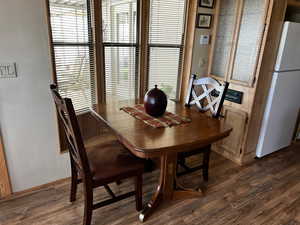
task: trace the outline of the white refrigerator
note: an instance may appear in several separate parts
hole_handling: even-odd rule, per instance
[[[285,22],[281,39],[276,65],[274,71],[270,90],[260,132],[260,135],[256,151],[256,155],[260,158],[290,145],[292,141],[294,131],[296,124],[300,106],[300,23]]]

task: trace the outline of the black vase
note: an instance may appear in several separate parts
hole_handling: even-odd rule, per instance
[[[144,105],[146,113],[154,117],[158,117],[163,115],[165,113],[167,105],[167,97],[165,93],[161,90],[157,88],[157,85],[154,86],[156,87],[152,89],[147,92],[144,98]]]

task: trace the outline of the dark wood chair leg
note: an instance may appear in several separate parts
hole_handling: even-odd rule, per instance
[[[78,174],[76,169],[73,163],[71,163],[71,187],[70,198],[70,202],[72,202],[76,201],[77,186]]]
[[[205,181],[208,181],[209,171],[208,173],[209,169],[209,164],[210,154],[211,150],[210,147],[206,150],[205,151],[203,157],[203,168],[202,173],[203,171],[203,177]]]
[[[142,174],[136,177],[135,184],[135,188],[136,196],[135,194],[136,204],[136,209],[137,211],[141,211],[143,206],[142,203],[142,197],[143,193],[142,192],[143,178]]]
[[[85,199],[84,210],[84,216],[83,225],[90,225],[91,223],[92,218],[93,204],[93,193],[92,184],[86,184],[85,182],[84,187],[84,195]]]

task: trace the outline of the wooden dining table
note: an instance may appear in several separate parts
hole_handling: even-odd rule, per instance
[[[160,176],[157,188],[151,199],[140,213],[139,218],[142,222],[154,212],[161,203],[181,199],[198,198],[203,196],[201,189],[196,190],[186,189],[179,182],[176,175],[177,161],[177,154],[180,152],[185,152],[208,146],[228,136],[233,129],[226,126],[222,119],[216,119],[198,111],[195,107],[186,107],[183,103],[171,101],[168,102],[167,111],[185,117],[190,118],[192,122],[165,128],[154,128],[150,126],[120,109],[125,106],[132,106],[143,103],[142,98],[137,100],[117,101],[108,101],[104,104],[95,104],[91,109],[92,114],[104,122],[114,131],[120,142],[130,150],[135,156],[146,159],[160,158]]]

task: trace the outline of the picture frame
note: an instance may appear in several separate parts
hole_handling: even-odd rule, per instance
[[[215,0],[199,0],[199,7],[208,8],[213,9],[214,8],[214,4]]]
[[[210,14],[198,13],[197,17],[197,21],[196,26],[197,28],[206,29],[210,29],[211,27],[213,16],[214,15]]]

